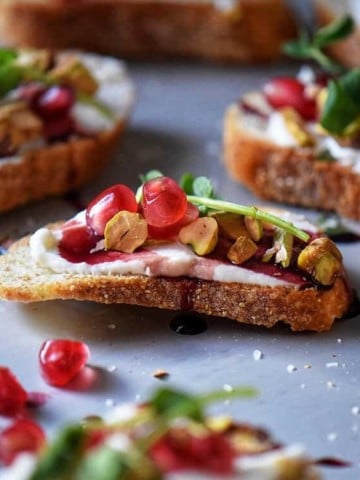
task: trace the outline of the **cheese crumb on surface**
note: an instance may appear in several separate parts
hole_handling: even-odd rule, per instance
[[[259,361],[259,360],[263,359],[264,355],[263,354],[260,350],[256,349],[253,353],[253,357],[255,361]]]
[[[287,367],[287,371],[288,373],[292,373],[296,371],[297,369],[297,367],[291,364],[290,363]]]

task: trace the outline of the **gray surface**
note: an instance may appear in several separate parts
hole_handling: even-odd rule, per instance
[[[51,394],[51,400],[37,413],[36,418],[51,432],[65,422],[93,413],[102,414],[113,403],[146,399],[147,392],[161,383],[152,377],[152,371],[161,368],[171,373],[167,383],[194,391],[205,391],[225,385],[254,385],[260,392],[258,399],[219,405],[216,410],[235,414],[237,418],[254,422],[270,429],[280,441],[304,443],[314,456],[336,456],[353,462],[353,468],[337,470],[324,469],[325,478],[332,480],[354,480],[360,477],[360,415],[352,414],[352,407],[360,405],[359,370],[360,318],[338,322],[328,334],[294,334],[282,326],[271,331],[238,325],[228,320],[210,319],[208,332],[192,337],[176,335],[167,327],[173,313],[122,306],[107,306],[85,303],[55,301],[24,306],[14,303],[0,303],[0,363],[10,367],[28,390],[44,391]],[[132,123],[125,137],[119,154],[96,184],[84,189],[81,197],[88,199],[105,186],[115,182],[124,182],[136,187],[139,173],[155,167],[176,178],[185,171],[212,176],[220,194],[230,200],[252,203],[257,201],[243,189],[227,178],[219,162],[222,113],[226,105],[243,92],[261,85],[270,73],[264,69],[245,70],[241,69],[172,64],[168,65],[132,65],[131,70],[138,87],[138,103]],[[76,338],[87,342],[92,352],[91,362],[96,378],[91,388],[54,389],[46,385],[40,377],[37,364],[37,352],[44,339],[57,337]],[[0,234],[10,231],[25,232],[47,221],[70,216],[75,210],[59,198],[25,208],[0,218]],[[360,291],[359,244],[341,246],[353,285]],[[253,359],[254,349],[262,351],[264,358],[258,362]],[[290,363],[298,369],[291,373],[286,370]],[[270,74],[289,71],[285,67]],[[336,361],[339,366],[326,366]]]

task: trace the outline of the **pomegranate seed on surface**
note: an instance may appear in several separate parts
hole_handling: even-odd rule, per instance
[[[168,177],[158,177],[146,182],[143,186],[143,195],[142,206],[145,218],[150,226],[161,228],[166,227],[174,224],[182,219],[186,212],[188,204],[186,194],[175,181]]]
[[[17,379],[9,369],[5,367],[0,367],[0,415],[12,416],[17,414],[21,412],[24,408],[27,400],[27,393],[21,385]]]
[[[121,184],[117,184],[105,190],[95,197],[88,206],[86,212],[86,217],[87,225],[94,230],[98,234],[103,236],[106,224],[117,212],[124,210],[131,212],[137,212],[138,207],[135,195],[131,189],[125,185]]]
[[[36,423],[27,419],[20,419],[5,429],[0,434],[0,462],[7,466],[13,462],[20,453],[31,452],[38,453],[47,440],[41,427]]]
[[[176,237],[182,227],[183,227],[197,219],[199,216],[199,211],[198,207],[188,202],[186,211],[184,217],[174,224],[167,227],[156,227],[149,225],[148,228],[148,232],[150,237],[156,239],[170,239]]]
[[[289,77],[278,77],[272,79],[264,85],[264,93],[268,102],[273,108],[277,109],[285,107],[292,107],[306,120],[315,120],[317,115],[317,107],[315,99],[306,97],[305,89],[305,85],[295,78]]]
[[[54,340],[48,340],[44,342],[40,349],[39,358],[41,373],[45,381],[51,385],[61,387],[67,384],[79,374],[86,364],[90,356],[90,352],[88,347],[84,342],[62,339],[56,339]]]

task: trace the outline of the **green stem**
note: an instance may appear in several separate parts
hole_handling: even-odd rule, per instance
[[[250,207],[236,204],[230,202],[214,199],[188,195],[187,197],[188,201],[196,205],[203,205],[211,209],[248,216],[274,225],[292,234],[306,243],[310,238],[309,234],[294,226],[293,224],[282,219],[265,211],[261,210],[254,206]]]

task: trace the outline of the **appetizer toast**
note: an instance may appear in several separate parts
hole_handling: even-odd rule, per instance
[[[2,472],[4,480],[19,478],[26,480],[50,479],[61,474],[69,480],[84,478],[98,479],[103,478],[104,470],[112,479],[125,480],[135,479],[142,480],[228,479],[251,480],[321,480],[320,471],[301,445],[283,445],[276,441],[269,432],[252,424],[236,422],[231,416],[210,416],[205,412],[210,401],[252,397],[255,393],[251,388],[234,388],[230,393],[222,391],[197,396],[165,387],[157,389],[143,405],[130,404],[120,405],[108,412],[105,418],[92,416],[67,426],[57,433],[54,440],[47,442],[40,426],[28,420],[20,420],[3,432],[3,439],[9,439],[5,447],[4,457],[10,465]],[[11,448],[11,439],[21,427],[25,432],[31,428],[38,444],[21,451],[21,445],[15,453]]]
[[[95,198],[86,209],[67,222],[41,228],[31,236],[15,243],[9,252],[0,258],[0,298],[25,302],[58,299],[88,300],[105,303],[123,303],[177,310],[184,310],[230,318],[240,322],[271,327],[281,321],[296,331],[306,330],[327,331],[336,319],[342,317],[351,306],[352,296],[343,267],[341,254],[333,242],[302,217],[279,210],[276,217],[270,212],[234,204],[213,198],[210,183],[203,177],[188,177],[182,187],[168,177],[159,176],[147,180],[135,195],[127,186],[120,184],[110,187]]]
[[[220,61],[243,62],[254,62],[274,60],[279,57],[281,44],[286,40],[296,36],[295,22],[292,13],[284,0],[246,0],[238,1],[188,0],[183,1],[165,0],[95,0],[74,2],[33,0],[0,1],[0,30],[4,39],[15,45],[43,47],[56,49],[75,48],[134,58],[174,57],[202,58]]]
[[[51,195],[59,195],[81,186],[98,175],[108,161],[125,127],[133,101],[133,87],[123,63],[119,60],[98,55],[75,52],[64,52],[53,54],[47,50],[16,50],[0,49],[0,64],[3,72],[0,84],[0,213],[32,201]]]

